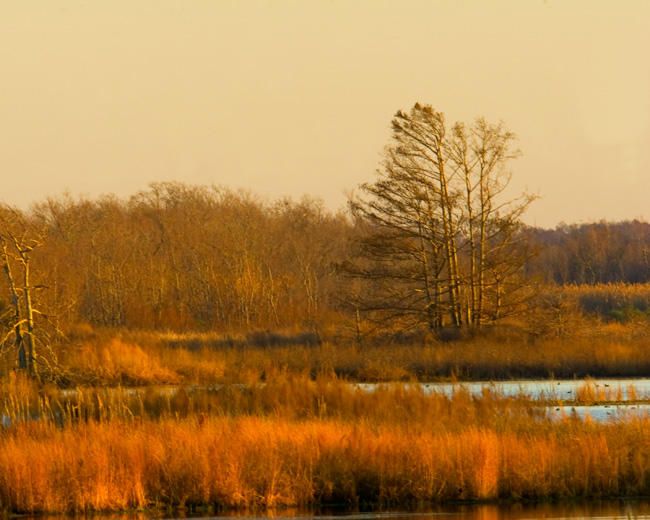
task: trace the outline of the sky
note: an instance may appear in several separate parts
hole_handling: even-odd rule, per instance
[[[42,0],[0,1],[0,201],[23,207],[65,193],[92,198],[109,192],[125,198],[152,183],[171,180],[248,190],[266,199],[307,195],[319,198],[333,211],[344,207],[348,195],[362,182],[372,182],[390,136],[390,120],[397,109],[408,109],[417,101],[444,112],[449,122],[483,116],[492,121],[503,120],[518,136],[523,156],[514,163],[509,196],[526,191],[540,196],[523,218],[527,223],[544,227],[602,220],[650,219],[650,1],[546,0],[479,1],[393,0]]]

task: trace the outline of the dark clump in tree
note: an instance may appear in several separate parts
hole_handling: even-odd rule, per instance
[[[366,231],[359,240],[356,257],[342,266],[348,275],[366,282],[352,304],[383,319],[398,318],[414,324],[425,324],[433,331],[449,326],[457,328],[477,328],[513,313],[527,286],[520,274],[529,254],[526,237],[519,219],[534,197],[526,194],[513,199],[503,195],[510,179],[509,162],[520,154],[513,147],[515,137],[502,123],[491,124],[481,118],[468,125],[457,123],[448,130],[443,114],[426,105],[415,104],[408,113],[398,111],[392,121],[393,138],[375,182],[360,185],[360,195],[350,201],[351,210]]]

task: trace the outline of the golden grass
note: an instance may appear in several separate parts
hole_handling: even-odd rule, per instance
[[[323,335],[295,330],[250,332],[231,335],[213,332],[183,334],[155,331],[136,331],[93,328],[82,323],[69,332],[69,340],[57,347],[64,374],[60,382],[69,386],[82,384],[131,385],[238,382],[247,384],[267,380],[270,374],[282,371],[315,375],[332,373],[356,381],[384,381],[433,380],[441,378],[476,379],[620,377],[650,376],[650,321],[647,316],[650,305],[650,284],[638,285],[611,284],[594,286],[546,287],[525,316],[506,324],[485,328],[480,334],[464,336],[454,341],[444,342],[426,334],[399,334],[392,341],[387,336],[368,334],[359,344],[345,332],[345,324],[331,325]],[[626,319],[615,319],[619,311],[624,312]]]
[[[562,290],[567,296],[576,300],[584,312],[592,314],[598,314],[603,317],[614,319],[621,321],[633,318],[636,313],[640,318],[645,314],[647,318],[650,308],[650,283],[640,284],[608,283],[610,284],[582,285],[571,285],[563,286]]]
[[[641,419],[625,424],[596,425],[568,420],[554,428],[524,432],[502,431],[472,425],[457,432],[433,432],[406,425],[381,427],[330,420],[290,421],[278,418],[242,417],[236,419],[212,417],[196,419],[133,422],[83,423],[60,430],[47,423],[23,424],[3,433],[0,442],[0,502],[5,509],[17,512],[45,512],[119,510],[144,507],[209,505],[218,508],[272,507],[332,503],[387,505],[455,500],[545,498],[641,495],[650,494],[650,419]]]
[[[99,349],[94,349],[87,345],[83,346],[78,357],[74,358],[79,365],[72,364],[71,368],[79,370],[91,366],[101,381],[142,384],[154,382],[167,383],[177,383],[180,378],[171,370],[162,366],[158,359],[150,355],[137,345],[126,343],[117,338],[113,338],[108,344]]]
[[[591,379],[588,379],[576,389],[575,396],[575,402],[584,405],[593,405],[601,403],[621,402],[624,401],[631,403],[641,400],[647,400],[649,395],[638,395],[634,384],[619,384],[611,386],[606,386],[602,384],[598,384]]]
[[[60,357],[68,385],[91,384],[115,385],[186,384],[206,384],[236,382],[248,384],[268,380],[272,374],[283,371],[313,376],[333,373],[350,380],[373,382],[446,379],[477,380],[527,378],[637,377],[650,375],[650,323],[591,322],[584,322],[581,332],[572,337],[531,337],[517,327],[493,329],[480,336],[448,343],[431,340],[404,344],[384,343],[358,345],[348,341],[307,345],[256,346],[246,343],[245,338],[231,339],[214,335],[168,335],[155,333],[106,331],[77,340],[66,348]]]
[[[600,424],[571,417],[553,418],[527,398],[506,398],[489,389],[474,397],[461,387],[450,396],[425,393],[419,385],[380,385],[369,392],[332,377],[302,375],[286,372],[269,373],[265,385],[240,386],[232,385],[214,389],[167,389],[83,388],[63,393],[16,376],[0,384],[0,405],[8,425],[0,429],[0,508],[13,512],[113,511],[154,507],[271,508],[335,503],[378,507],[455,500],[518,499],[639,495],[650,493],[650,417]],[[593,381],[585,381],[584,392],[594,391]]]
[[[267,383],[247,386],[237,385],[191,388],[148,387],[135,390],[123,387],[111,388],[78,388],[61,393],[55,387],[43,388],[20,377],[13,377],[0,386],[0,410],[5,416],[5,422],[14,424],[37,418],[62,427],[84,421],[108,422],[115,420],[182,418],[201,415],[274,417],[290,420],[332,419],[371,424],[404,424],[414,422],[430,430],[460,430],[469,424],[496,427],[518,428],[517,423],[528,424],[531,418],[544,420],[544,411],[526,398],[507,398],[487,389],[478,399],[460,386],[451,397],[436,393],[427,394],[420,385],[378,385],[371,391],[357,387],[334,377],[321,376],[314,380],[308,376],[282,372],[270,374]]]
[[[200,352],[192,352],[186,349],[176,349],[153,343],[142,346],[132,341],[110,335],[93,341],[85,341],[75,347],[68,348],[64,356],[64,371],[70,380],[77,384],[128,385],[175,384],[185,381],[217,381],[223,379],[225,365],[218,355],[205,356]]]

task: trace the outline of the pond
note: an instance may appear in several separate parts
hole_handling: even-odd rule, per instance
[[[407,383],[407,387],[416,384],[427,394],[436,392],[451,397],[455,392],[464,391],[477,396],[492,392],[496,395],[511,397],[524,396],[537,400],[563,401],[564,405],[556,405],[544,406],[552,417],[559,419],[566,416],[588,417],[595,421],[623,420],[637,416],[644,416],[650,413],[650,403],[641,401],[650,401],[650,379],[590,379],[588,380],[544,380],[484,381],[453,383]],[[382,384],[370,383],[356,383],[358,388],[371,392],[376,390]],[[572,403],[577,400],[588,401],[591,396],[594,402],[605,402],[591,405]]]
[[[492,391],[501,395],[511,397],[524,395],[533,399],[574,400],[579,390],[587,385],[591,385],[595,392],[608,400],[614,401],[637,400],[650,400],[650,379],[632,379],[544,380],[484,381],[454,383],[416,383],[427,393],[437,392],[450,396],[455,392],[463,390],[475,395],[480,395],[486,391]],[[358,383],[357,387],[371,391],[379,385],[374,383]]]

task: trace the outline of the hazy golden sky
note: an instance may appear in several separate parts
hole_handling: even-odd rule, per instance
[[[246,188],[267,197],[311,195],[322,197],[331,209],[344,206],[346,191],[372,178],[390,134],[388,125],[394,112],[419,100],[445,112],[449,121],[483,115],[492,120],[503,119],[519,136],[523,157],[514,165],[513,193],[526,188],[541,195],[524,220],[541,225],[607,219],[650,218],[650,0],[594,1],[445,1],[315,0],[277,1],[175,0],[0,0],[0,199],[22,206],[65,191],[93,196],[103,193],[130,194],[155,181],[178,180]]]

